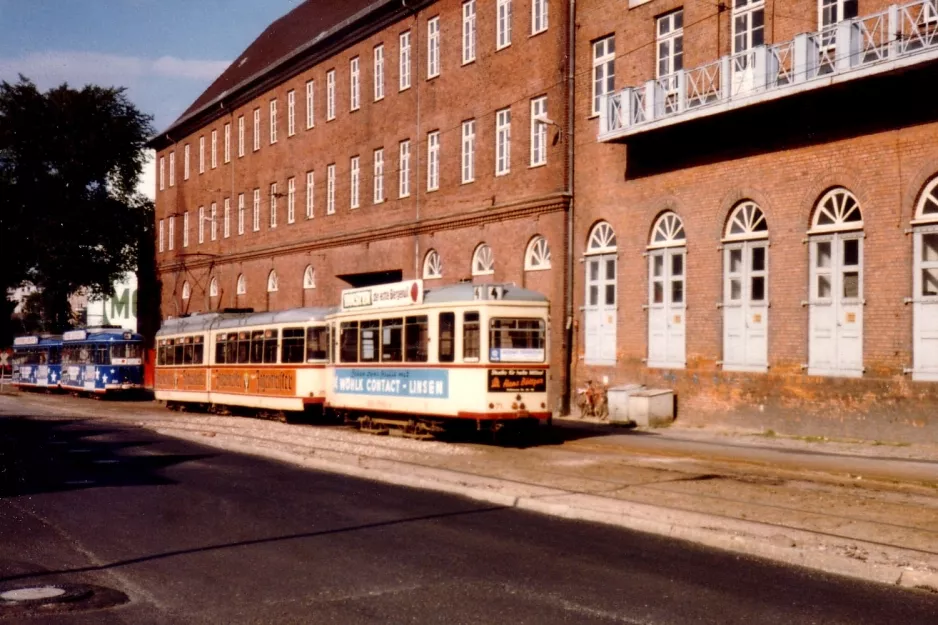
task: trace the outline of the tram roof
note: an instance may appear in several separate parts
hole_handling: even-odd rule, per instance
[[[300,323],[325,320],[326,315],[334,311],[330,308],[322,308],[306,307],[286,310],[251,313],[206,313],[164,321],[156,336],[202,332],[214,329],[222,329],[288,323]]]
[[[63,343],[61,335],[23,335],[25,336],[15,337],[14,342],[14,348],[18,348],[23,349],[31,347],[40,347],[59,346]]]
[[[426,289],[424,293],[424,304],[435,304],[461,302],[490,301],[495,303],[502,302],[547,302],[548,298],[540,292],[510,284],[482,284],[460,283],[461,284],[450,285]],[[496,288],[501,289],[501,297],[489,297],[487,289]]]
[[[143,335],[118,327],[90,327],[71,331],[65,333],[62,338],[62,343],[96,342],[143,341]]]

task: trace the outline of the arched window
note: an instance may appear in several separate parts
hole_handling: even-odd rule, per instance
[[[603,221],[596,224],[592,229],[588,240],[586,254],[601,254],[615,252],[617,244],[614,230],[607,222]]]
[[[863,374],[863,219],[860,204],[851,192],[843,188],[834,188],[823,195],[817,204],[811,222],[809,249],[810,282],[809,287],[809,345],[808,374],[859,377]]]
[[[219,292],[218,287],[218,281],[216,277],[212,277],[210,283],[209,293],[210,297],[217,297]]]
[[[531,239],[528,245],[525,255],[525,270],[530,271],[546,270],[551,268],[551,255],[549,246],[545,237],[538,235]]]
[[[659,368],[684,368],[686,359],[686,320],[685,316],[686,302],[686,237],[681,217],[670,211],[661,215],[654,224],[648,246],[649,277],[648,286],[648,366]]]
[[[938,176],[934,176],[925,186],[919,200],[913,222],[913,309],[913,366],[912,375],[914,380],[938,382]]]
[[[744,240],[768,237],[768,226],[763,212],[757,204],[749,200],[739,203],[732,213],[727,223],[724,235],[724,240]]]
[[[236,285],[236,295],[242,295],[246,294],[246,279],[243,274],[239,274]]]
[[[585,342],[585,360],[588,365],[616,365],[617,287],[617,259],[616,236],[612,227],[604,220],[593,226],[588,237],[585,254],[585,301],[584,312]]]
[[[316,288],[315,269],[310,265],[306,267],[304,274],[303,281],[303,289],[312,289]]]
[[[438,279],[442,277],[443,271],[441,256],[436,250],[430,250],[425,257],[423,267],[423,279]]]
[[[271,270],[268,276],[267,285],[267,292],[278,292],[278,279],[277,274],[275,270]]]
[[[652,234],[648,248],[655,248],[682,246],[686,245],[686,238],[682,221],[679,216],[672,212],[666,212],[658,218],[652,230]]]
[[[768,367],[767,349],[768,291],[768,225],[763,212],[756,203],[747,200],[738,204],[730,214],[724,233],[723,350],[723,369],[733,371],[766,371]]]
[[[916,222],[933,221],[938,221],[938,176],[935,176],[925,187],[921,195],[917,208],[915,218]]]
[[[494,263],[495,265],[494,255],[490,247],[486,244],[482,242],[476,249],[473,255],[472,264],[472,276],[490,275],[494,273]]]
[[[189,283],[185,280],[182,287],[182,300],[186,300],[190,299],[191,293],[191,288]]]

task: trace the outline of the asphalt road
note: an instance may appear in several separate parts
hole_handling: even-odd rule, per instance
[[[463,623],[792,624],[938,624],[938,595],[868,584],[741,557],[649,535],[487,506],[460,498],[311,471],[189,444],[126,426],[60,418],[0,415],[0,590],[53,584],[92,585],[98,592],[54,605],[0,603],[0,622],[97,623]]]

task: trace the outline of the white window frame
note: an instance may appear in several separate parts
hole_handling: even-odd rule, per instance
[[[277,193],[278,191],[276,182],[270,184],[269,189],[269,225],[270,229],[274,229],[277,227],[278,223]]]
[[[411,87],[411,55],[410,30],[400,33],[399,40],[399,91],[403,91]]]
[[[441,71],[440,54],[440,19],[438,15],[428,20],[427,25],[427,79],[429,80],[439,76]]]
[[[427,136],[427,164],[427,191],[431,192],[439,189],[440,172],[439,169],[440,143],[440,131],[430,131]]]
[[[410,140],[404,140],[399,143],[399,198],[404,198],[409,197],[410,193],[409,179],[410,177]]]
[[[275,98],[269,101],[270,142],[271,146],[277,142],[277,99]]]
[[[656,78],[672,74],[683,68],[683,7],[661,16],[656,19],[656,40],[655,44],[656,56]],[[676,54],[675,49],[679,40],[680,42],[681,52]],[[667,46],[667,54],[662,54],[663,43]],[[666,66],[662,72],[662,65],[663,61]]]
[[[230,163],[231,159],[231,125],[229,121],[224,124],[224,164]]]
[[[461,182],[464,184],[470,183],[474,181],[475,141],[476,137],[475,133],[476,125],[475,119],[462,122],[462,134],[461,175]]]
[[[476,61],[476,7],[475,0],[465,0],[462,5],[462,61],[463,65]]]
[[[374,48],[373,57],[373,77],[374,101],[381,101],[384,97],[384,44],[379,44]]]
[[[546,165],[547,161],[547,124],[542,121],[538,121],[538,116],[547,116],[547,96],[542,96],[531,100],[531,134],[530,139],[531,143],[530,166],[535,167]]]
[[[290,177],[287,182],[288,186],[287,197],[288,204],[287,217],[287,223],[292,225],[295,221],[295,177]]]
[[[213,276],[210,281],[209,290],[209,297],[218,297],[218,282],[217,278]]]
[[[350,110],[355,111],[360,109],[360,104],[361,100],[360,95],[360,57],[356,56],[350,60]]]
[[[244,193],[238,193],[238,235],[243,235],[245,232],[245,200]]]
[[[184,180],[188,180],[190,175],[190,144],[186,143],[184,147]]]
[[[350,160],[350,208],[355,209],[359,208],[360,204],[360,156],[353,156]]]
[[[174,249],[175,227],[175,216],[170,216],[168,220],[168,250],[172,251]]]
[[[310,219],[314,218],[314,204],[315,182],[315,178],[314,171],[311,170],[306,173],[306,218]]]
[[[315,273],[314,268],[309,264],[304,271],[303,286],[304,290],[316,288]]]
[[[261,146],[260,133],[260,108],[255,108],[253,112],[253,151],[259,151]]]
[[[171,151],[169,155],[169,187],[175,187],[175,152]]]
[[[217,202],[213,201],[210,206],[210,241],[217,241]]]
[[[427,252],[424,259],[422,276],[426,280],[441,279],[443,275],[443,268],[441,256],[437,250],[432,249]]]
[[[236,281],[236,295],[244,295],[247,293],[246,284],[246,279],[244,274],[239,274]]]
[[[217,169],[217,129],[212,129],[211,134],[211,169]]]
[[[203,134],[199,139],[199,174],[204,174],[205,170],[205,137]]]
[[[165,190],[165,157],[161,156],[159,160],[159,190],[161,191]]]
[[[204,243],[205,237],[204,227],[205,219],[205,206],[200,206],[198,210],[198,242],[200,245]]]
[[[186,211],[183,215],[183,225],[182,244],[183,248],[188,248],[189,244],[189,234],[190,224],[189,211]]]
[[[733,8],[731,20],[731,50],[733,55],[750,50],[765,43],[765,0],[736,0],[733,4]],[[761,13],[762,17],[762,25],[754,26],[755,16]]]
[[[335,119],[336,114],[335,109],[336,87],[336,74],[334,69],[328,71],[326,75],[327,83],[327,112],[326,110],[327,121],[331,121]]]
[[[327,215],[335,214],[335,176],[336,172],[335,168],[335,164],[329,164],[327,167]]]
[[[551,252],[546,238],[541,235],[536,235],[530,240],[525,252],[524,267],[524,271],[542,271],[551,269]]]
[[[238,119],[238,157],[243,158],[245,154],[245,119],[242,114]]]
[[[615,35],[610,35],[593,42],[592,47],[593,52],[592,109],[592,116],[600,115],[603,96],[613,92],[614,88],[615,64]]]
[[[252,220],[252,229],[255,233],[260,231],[260,189],[256,187],[253,191]]]
[[[496,167],[495,176],[502,176],[510,173],[511,151],[511,111],[509,107],[496,112]]]
[[[498,0],[497,5],[497,14],[496,19],[497,23],[496,44],[496,50],[501,50],[511,45],[512,28],[512,0]]]
[[[159,237],[158,235],[159,243],[158,248],[161,253],[165,251],[165,242],[164,223],[164,219],[160,219],[159,222]]]
[[[230,198],[226,197],[224,200],[224,204],[223,212],[224,210],[224,215],[223,238],[230,238],[230,215],[231,211],[230,202]]]
[[[380,204],[385,201],[384,194],[384,167],[383,148],[377,148],[374,152],[373,195],[373,204]]]
[[[191,286],[188,281],[184,281],[182,286],[181,295],[181,299],[185,301],[190,299],[191,295]]]
[[[310,80],[306,82],[306,129],[309,130],[315,126],[315,80]]]
[[[548,29],[548,0],[532,0],[531,31],[532,36],[544,32]]]
[[[271,269],[268,275],[267,286],[267,292],[277,292],[279,289],[279,282],[278,275],[275,269]]]
[[[471,276],[485,276],[494,274],[495,262],[494,252],[488,244],[484,243],[480,243],[474,250],[471,263]]]
[[[295,121],[295,90],[291,90],[287,92],[288,114],[288,137],[292,137],[296,134]]]

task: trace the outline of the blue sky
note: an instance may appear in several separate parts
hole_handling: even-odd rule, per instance
[[[0,80],[14,81],[20,72],[45,89],[66,82],[77,87],[90,83],[102,85],[127,87],[129,97],[141,110],[154,116],[156,130],[163,129],[176,119],[225,68],[267,25],[299,4],[301,0],[0,0]]]

